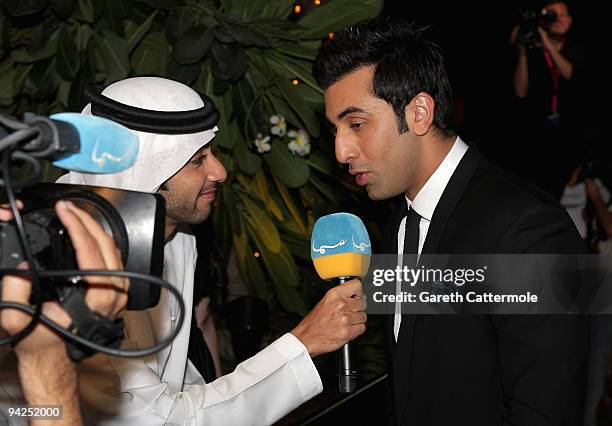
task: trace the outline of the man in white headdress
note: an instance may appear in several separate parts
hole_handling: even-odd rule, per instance
[[[330,290],[317,305],[292,332],[284,335],[253,357],[240,364],[234,372],[207,384],[192,363],[187,359],[196,255],[195,239],[183,225],[201,223],[210,214],[217,186],[226,179],[226,171],[210,150],[210,143],[217,130],[218,115],[210,99],[175,81],[152,77],[137,77],[114,83],[101,92],[88,92],[92,102],[82,112],[109,118],[132,129],[140,139],[139,157],[132,168],[116,174],[96,175],[71,172],[58,182],[101,186],[130,190],[161,193],[166,203],[166,240],[164,256],[164,278],[182,293],[185,306],[185,318],[180,332],[172,344],[155,354],[142,358],[117,358],[99,354],[83,361],[79,369],[79,386],[83,419],[90,424],[188,424],[192,425],[213,424],[243,425],[248,424],[270,424],[322,391],[322,385],[311,357],[335,350],[365,331],[365,305],[360,282],[355,280]],[[121,346],[125,349],[146,348],[166,337],[176,325],[179,305],[163,290],[159,304],[154,308],[144,311],[129,311],[125,317],[126,339]]]

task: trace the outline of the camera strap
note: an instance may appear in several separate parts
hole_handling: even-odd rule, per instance
[[[76,283],[78,284],[58,287],[59,299],[63,307],[70,316],[72,321],[68,328],[69,331],[92,342],[106,347],[115,349],[119,348],[124,336],[123,320],[119,319],[112,321],[105,317],[95,312],[91,311],[85,302],[85,296],[86,286],[81,282]],[[70,341],[66,341],[66,347],[68,355],[74,362],[78,362],[85,358],[94,355],[97,351],[78,343]]]
[[[548,68],[550,72],[552,88],[551,105],[551,114],[558,114],[558,94],[560,79],[560,70],[555,64],[550,53],[545,49],[543,51],[544,57]]]

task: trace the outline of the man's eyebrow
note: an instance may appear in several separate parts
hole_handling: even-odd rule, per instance
[[[360,108],[351,106],[352,107],[348,107],[342,111],[337,115],[337,120],[341,120],[347,115],[356,112],[365,113],[366,111]]]
[[[204,146],[194,153],[190,160],[191,161],[198,158],[198,157],[203,155],[205,150],[207,149],[207,146]]]

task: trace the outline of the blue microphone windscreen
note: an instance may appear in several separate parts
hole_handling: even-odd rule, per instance
[[[371,246],[369,236],[363,221],[357,216],[347,213],[335,213],[319,218],[315,223],[311,239],[311,256],[313,260],[320,257],[337,254],[350,253],[365,255],[371,255]]]
[[[116,173],[127,169],[133,165],[137,158],[139,147],[138,137],[131,131],[125,127],[105,118],[75,113],[59,113],[50,116],[51,119],[67,122],[75,127],[79,135],[80,143],[80,152],[53,162],[54,166],[74,171],[99,174]]]

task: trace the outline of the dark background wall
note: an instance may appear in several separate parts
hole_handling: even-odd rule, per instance
[[[461,136],[465,139],[477,143],[478,147],[491,159],[511,169],[516,169],[514,150],[516,146],[516,138],[529,138],[521,128],[522,116],[511,91],[511,80],[515,62],[515,49],[509,43],[509,35],[518,18],[518,7],[538,7],[538,2],[501,0],[493,2],[469,1],[440,2],[426,1],[386,0],[384,12],[387,16],[413,21],[420,26],[429,25],[428,37],[440,45],[446,57],[456,100],[456,115]],[[598,153],[604,152],[609,158],[611,141],[605,125],[609,119],[608,97],[603,92],[609,85],[607,81],[612,73],[602,65],[610,51],[603,41],[608,38],[609,17],[601,10],[601,3],[592,1],[570,2],[570,10],[573,16],[573,26],[570,34],[583,45],[586,62],[584,75],[588,77],[581,82],[581,120],[584,131],[578,144],[584,152],[595,149]]]

